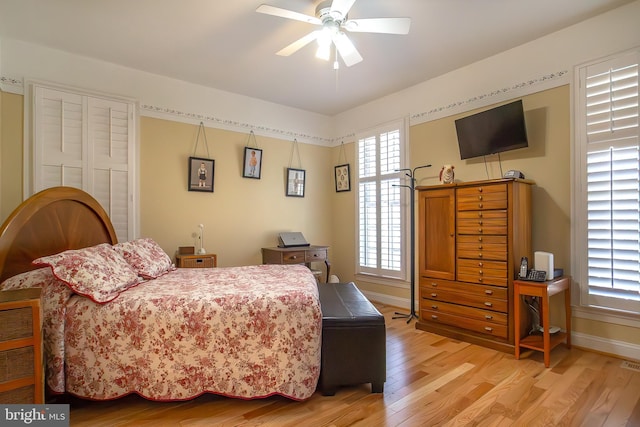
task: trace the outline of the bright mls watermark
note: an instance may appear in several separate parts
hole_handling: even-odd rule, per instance
[[[70,406],[66,404],[0,404],[0,426],[26,426],[69,427],[69,420]]]

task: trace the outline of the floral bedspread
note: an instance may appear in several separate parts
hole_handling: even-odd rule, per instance
[[[56,309],[57,316],[64,316],[64,342],[47,342],[44,347],[57,356],[47,364],[47,384],[54,391],[65,391],[89,399],[111,399],[132,393],[154,400],[180,400],[193,398],[206,392],[247,399],[278,395],[297,400],[307,399],[315,392],[319,374],[322,318],[315,279],[308,269],[301,265],[258,265],[254,266],[210,269],[177,269],[158,278],[144,282],[124,292],[111,302],[99,304],[76,294],[68,298],[65,310]],[[58,331],[47,338],[60,340]],[[64,354],[64,372],[60,359],[59,354]]]

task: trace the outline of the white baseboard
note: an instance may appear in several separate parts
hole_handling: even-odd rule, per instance
[[[603,338],[582,333],[572,332],[572,344],[583,349],[594,351],[619,357],[624,359],[637,360],[640,353],[640,345],[626,342]],[[362,291],[369,300],[408,310],[410,306],[410,302],[408,298],[397,297],[375,292],[366,291]],[[416,307],[417,313],[420,307]]]

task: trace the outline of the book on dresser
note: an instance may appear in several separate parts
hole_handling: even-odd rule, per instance
[[[513,311],[513,282],[519,270],[521,256],[531,257],[531,189],[533,181],[505,178],[493,180],[423,187],[418,187],[419,213],[418,221],[419,281],[419,318],[416,328],[507,352],[513,352],[516,332]]]

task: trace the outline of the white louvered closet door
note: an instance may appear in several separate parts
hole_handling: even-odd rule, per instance
[[[39,191],[46,188],[61,185],[70,186],[81,189],[92,195],[102,206],[110,217],[119,241],[130,240],[134,235],[134,187],[133,183],[134,147],[134,103],[105,99],[38,86],[34,86],[34,190]]]

